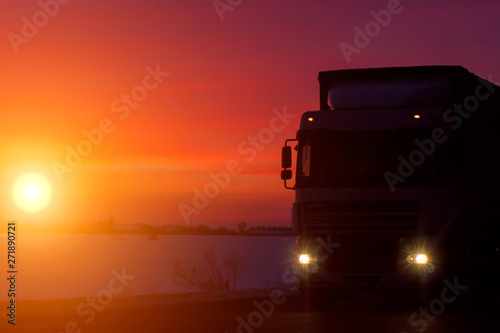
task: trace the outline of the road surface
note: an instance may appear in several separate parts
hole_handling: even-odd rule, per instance
[[[181,304],[152,304],[155,302],[144,302],[144,297],[131,298],[127,300],[114,300],[106,307],[90,306],[89,300],[76,299],[63,301],[27,302],[18,306],[15,326],[6,324],[5,316],[0,328],[0,332],[45,332],[49,333],[116,332],[124,333],[131,332],[237,332],[242,333],[265,332],[295,332],[299,333],[320,332],[398,332],[418,333],[427,332],[500,332],[499,309],[484,308],[479,304],[472,306],[457,303],[440,308],[440,302],[435,302],[429,307],[396,304],[392,301],[385,300],[376,295],[362,295],[356,299],[339,301],[327,309],[311,308],[303,298],[283,294],[277,289],[267,297],[205,302],[192,302]]]

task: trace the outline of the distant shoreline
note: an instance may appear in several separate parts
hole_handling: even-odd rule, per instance
[[[153,233],[143,232],[128,232],[120,231],[112,232],[106,231],[108,232],[76,231],[47,230],[22,230],[17,233],[19,233],[55,234],[75,234],[98,235],[127,235],[166,236],[166,235],[171,236],[234,236],[238,237],[245,236],[250,236],[254,237],[261,236],[293,236],[292,232],[280,233],[265,232],[257,233],[216,233],[218,232],[210,233],[177,233],[157,232]]]
[[[229,229],[226,227],[220,227],[216,229],[212,229],[207,226],[173,226],[169,225],[158,226],[141,224],[132,226],[124,225],[111,226],[107,225],[94,225],[87,227],[82,227],[78,228],[68,226],[60,227],[36,225],[27,225],[23,226],[18,224],[19,228],[18,232],[37,233],[53,233],[76,234],[94,234],[117,235],[147,235],[153,238],[162,235],[199,235],[210,236],[210,235],[219,236],[292,236],[291,228],[287,227],[252,227],[245,231],[237,231]],[[0,232],[4,234],[6,230],[5,226],[0,226]]]

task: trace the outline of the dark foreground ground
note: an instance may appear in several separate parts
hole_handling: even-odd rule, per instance
[[[436,301],[421,308],[414,304],[403,304],[381,299],[378,295],[366,294],[354,300],[339,301],[329,308],[320,310],[312,308],[301,298],[276,292],[263,297],[215,301],[175,298],[166,298],[162,296],[141,296],[123,299],[115,299],[100,311],[94,310],[86,304],[87,300],[79,299],[59,301],[27,302],[18,304],[16,326],[8,325],[4,310],[6,303],[2,303],[2,323],[0,323],[0,332],[50,332],[54,333],[105,332],[238,332],[242,333],[265,332],[371,332],[430,332],[500,332],[500,308],[486,308],[481,304],[465,304],[458,298],[452,303],[442,307],[440,302]]]

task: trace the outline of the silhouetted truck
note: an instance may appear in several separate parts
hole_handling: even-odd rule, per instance
[[[440,290],[449,284],[466,293],[482,286],[489,294],[491,285],[499,285],[500,209],[500,87],[477,76],[460,66],[423,66],[342,70],[319,72],[320,110],[304,112],[296,139],[287,140],[282,151],[282,177],[285,187],[296,190],[292,211],[292,229],[297,236],[297,251],[296,280],[303,291],[346,290],[358,291],[364,289],[422,291],[433,286]],[[292,157],[296,155],[296,165],[292,166]]]

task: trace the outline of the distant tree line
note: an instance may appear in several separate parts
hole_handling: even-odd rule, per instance
[[[23,225],[22,222],[18,222],[21,231],[28,232],[51,233],[78,233],[101,234],[136,234],[159,235],[248,235],[284,235],[291,234],[291,229],[287,227],[254,226],[249,228],[247,223],[243,221],[236,224],[236,228],[234,230],[224,226],[216,227],[212,228],[205,225],[185,225],[181,224],[177,225],[172,224],[164,225],[156,225],[141,223],[130,225],[125,225],[119,224],[111,215],[109,219],[90,223],[49,223],[31,224]]]

